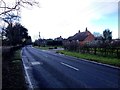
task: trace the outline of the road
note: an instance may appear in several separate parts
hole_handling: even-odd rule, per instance
[[[24,68],[25,68],[26,78],[28,82],[30,88],[119,88],[120,86],[120,69],[108,67],[109,66],[101,65],[97,64],[86,61],[72,57],[63,55],[62,54],[58,54],[54,52],[47,50],[42,50],[27,46],[22,49],[22,54],[21,52]]]

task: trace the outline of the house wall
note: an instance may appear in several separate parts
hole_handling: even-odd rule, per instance
[[[95,39],[94,35],[93,35],[88,31],[87,33],[88,35],[85,39],[84,41],[80,41],[80,45],[83,46],[86,42],[90,42],[94,40]]]
[[[86,42],[90,42],[94,40],[96,38],[91,34],[83,41]]]

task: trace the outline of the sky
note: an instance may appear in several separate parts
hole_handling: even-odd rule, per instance
[[[39,6],[41,7],[22,8],[21,13],[21,24],[25,26],[28,30],[30,36],[31,36],[33,41],[36,39],[38,39],[39,33],[40,31],[41,38],[47,39],[50,38],[54,39],[55,38],[61,36],[64,38],[67,38],[75,34],[80,30],[81,32],[85,31],[86,26],[91,33],[96,32],[98,32],[102,34],[103,30],[107,29],[111,29],[109,30],[113,32],[112,33],[113,38],[118,38],[118,1],[120,0],[36,0],[39,1],[40,5]]]

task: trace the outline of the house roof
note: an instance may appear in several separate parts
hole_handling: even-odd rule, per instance
[[[62,36],[55,38],[54,40],[62,41],[63,40]]]
[[[88,36],[88,32],[90,31],[86,31],[84,32],[79,32],[75,34],[75,35],[68,38],[68,40],[77,40],[82,41]]]

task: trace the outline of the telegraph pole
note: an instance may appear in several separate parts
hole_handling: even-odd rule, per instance
[[[40,37],[41,39],[40,35],[40,31],[39,34],[39,48],[40,46]]]
[[[40,31],[39,34],[39,40],[41,38],[40,35]]]

